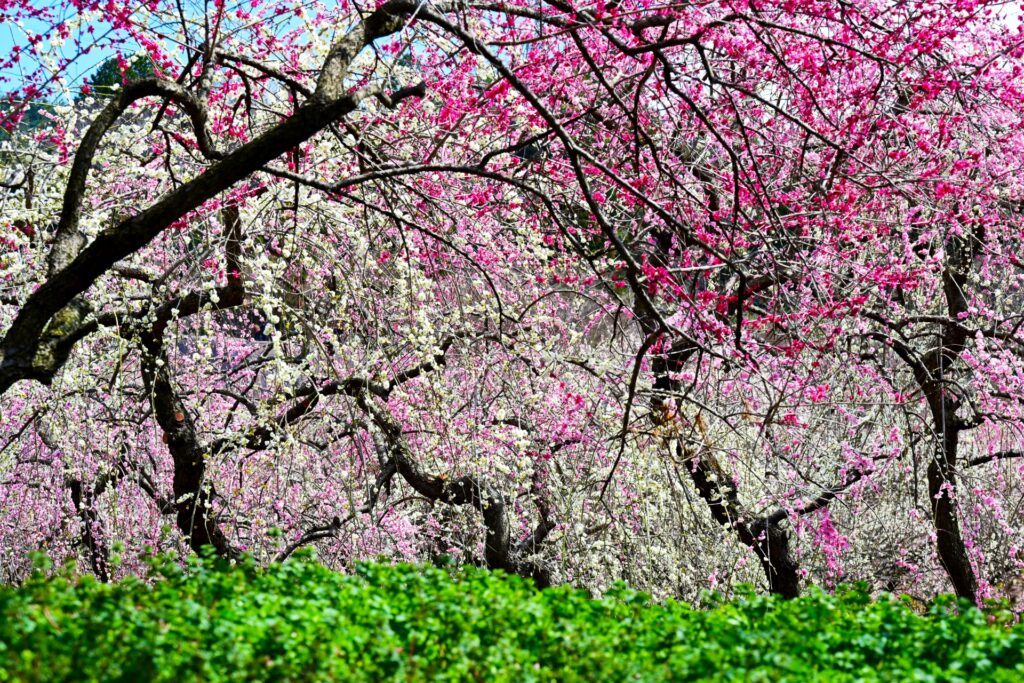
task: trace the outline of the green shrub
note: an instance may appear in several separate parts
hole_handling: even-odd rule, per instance
[[[360,565],[351,576],[333,572],[306,558],[260,569],[247,562],[229,569],[213,561],[191,560],[185,568],[166,560],[154,560],[151,581],[129,579],[109,586],[65,572],[47,578],[41,574],[20,587],[0,587],[0,681],[478,681],[630,681],[739,680],[747,681],[862,680],[951,681],[1024,680],[1024,630],[990,622],[1005,619],[950,600],[940,601],[923,617],[892,596],[870,601],[862,590],[847,590],[831,596],[815,590],[792,602],[750,594],[729,602],[713,596],[703,610],[679,603],[652,604],[647,596],[620,587],[598,600],[566,587],[539,591],[520,579],[475,569],[449,571],[411,566]]]

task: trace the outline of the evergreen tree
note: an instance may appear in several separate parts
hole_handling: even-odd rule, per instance
[[[104,97],[112,96],[120,86],[126,83],[147,78],[154,77],[154,63],[148,56],[140,56],[131,60],[123,73],[118,59],[114,56],[102,63],[86,81],[86,85],[76,97],[76,101],[80,101],[89,95]]]

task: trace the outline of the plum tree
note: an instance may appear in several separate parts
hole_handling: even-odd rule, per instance
[[[140,9],[85,1],[71,9],[18,0],[0,9],[22,33],[4,73],[30,55],[33,66],[8,79],[3,204],[1,539],[8,578],[22,576],[33,548],[84,559],[100,579],[112,577],[112,544],[125,545],[118,571],[132,571],[147,549],[191,548],[277,560],[310,543],[337,565],[369,555],[479,563],[532,577],[602,587],[616,577],[665,595],[751,580],[791,597],[807,582],[863,577],[881,588],[986,598],[1020,569],[1022,341],[1020,240],[1023,34],[1008,27],[999,2],[882,1],[544,2],[257,2],[203,7],[155,1]],[[116,65],[150,63],[154,69],[100,100],[74,97],[77,58],[95,49],[117,51]],[[51,101],[50,124],[32,131],[14,130],[23,102]]]

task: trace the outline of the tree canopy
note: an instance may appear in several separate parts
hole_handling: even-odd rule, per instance
[[[8,581],[24,576],[34,550],[80,559],[102,580],[137,569],[151,550],[212,548],[228,560],[248,551],[263,563],[312,544],[335,567],[369,556],[479,564],[551,583],[602,589],[618,578],[659,595],[691,596],[703,588],[749,581],[791,598],[809,584],[863,578],[876,588],[926,595],[948,590],[974,600],[1008,591],[1020,572],[1024,459],[1024,265],[1021,261],[1024,34],[996,2],[981,0],[715,0],[699,3],[604,2],[338,2],[186,5],[155,0],[140,8],[84,0],[59,12],[48,3],[17,0],[0,6],[0,16],[20,27],[21,47],[0,62],[14,104],[72,91],[75,56],[97,48],[118,53],[48,125],[4,140],[0,325],[0,571]],[[12,104],[2,122],[13,131],[20,109]],[[116,570],[109,560],[114,543],[125,546]],[[39,68],[15,69],[29,51]]]

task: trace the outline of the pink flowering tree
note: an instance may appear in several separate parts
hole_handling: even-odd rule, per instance
[[[805,583],[864,577],[882,588],[983,598],[1019,572],[1022,343],[1020,241],[1023,35],[987,2],[494,3],[216,3],[199,10],[157,1],[141,7],[82,2],[69,9],[21,0],[0,5],[19,38],[3,65],[9,97],[4,110],[0,468],[0,563],[10,580],[23,576],[32,549],[80,560],[102,580],[135,568],[147,551],[212,547],[219,555],[282,559],[307,544],[337,566],[365,557],[466,562],[600,589],[616,577],[667,595],[755,579],[772,592],[794,597]],[[91,55],[116,55],[126,82],[111,93],[89,92],[79,66]],[[128,78],[140,57],[154,64],[154,77]]]

